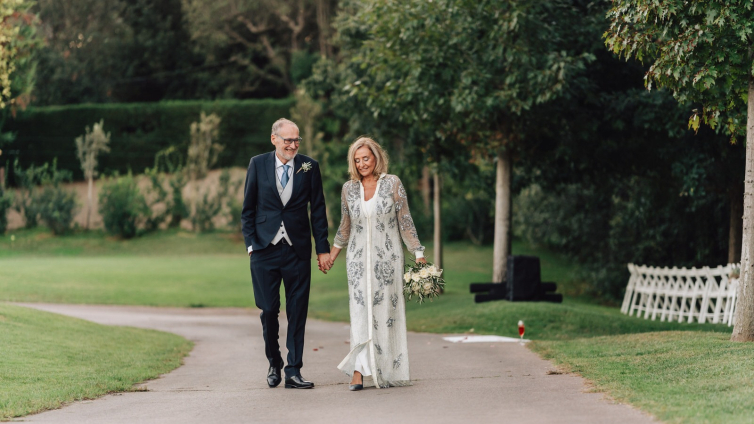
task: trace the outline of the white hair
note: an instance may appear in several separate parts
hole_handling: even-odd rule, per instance
[[[281,118],[279,119],[273,123],[271,133],[273,135],[277,135],[279,130],[285,125],[291,125],[298,129],[298,126],[292,121],[285,118]]]

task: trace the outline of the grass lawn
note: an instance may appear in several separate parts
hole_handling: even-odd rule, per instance
[[[409,330],[442,333],[475,333],[517,336],[516,322],[522,318],[527,324],[526,337],[533,340],[532,349],[593,381],[597,390],[604,390],[616,398],[634,404],[664,420],[688,422],[747,422],[754,407],[752,389],[745,383],[751,379],[753,345],[727,342],[731,329],[723,325],[667,323],[624,316],[617,308],[597,304],[578,294],[584,289],[574,278],[574,265],[557,255],[516,242],[512,245],[514,254],[532,254],[541,258],[543,280],[558,282],[558,292],[567,294],[563,304],[500,301],[476,304],[468,290],[469,283],[489,281],[492,265],[492,248],[457,242],[445,246],[446,293],[436,301],[420,305],[408,303],[407,319]],[[19,231],[13,244],[7,235],[0,239],[0,300],[82,303],[188,306],[235,306],[250,307],[254,306],[247,260],[241,238],[222,232],[198,235],[179,231],[166,231],[127,241],[117,241],[97,232],[53,239],[44,230]],[[347,287],[344,262],[342,257],[328,276],[318,272],[314,262],[309,316],[327,320],[348,321]]]
[[[667,422],[698,423],[752,423],[754,410],[754,344],[729,342],[730,333],[655,332],[651,333],[611,336],[555,342],[533,342],[533,350],[592,381],[597,389],[608,392],[615,399],[632,404]]]
[[[0,303],[0,396],[0,421],[58,407],[65,402],[94,398],[110,392],[132,391],[134,384],[173,370],[181,364],[182,359],[191,349],[192,343],[177,335],[155,331],[131,328],[105,326],[82,320],[16,306]]]

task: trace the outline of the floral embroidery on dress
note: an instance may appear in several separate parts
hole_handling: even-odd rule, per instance
[[[392,205],[390,205],[387,201],[383,201],[382,207],[383,211],[383,214],[390,214],[392,211]]]
[[[376,330],[378,329],[378,323],[375,316],[373,314],[373,329]]]
[[[382,292],[378,290],[379,291],[375,291],[373,301],[373,306],[377,306],[377,305],[381,304],[384,299],[384,292]]]
[[[356,290],[358,291],[354,292],[354,299],[356,303],[362,306],[365,306],[362,290]]]
[[[394,185],[394,180],[392,176],[388,176],[381,179],[380,182],[380,187],[378,192],[379,196],[383,198],[387,198],[391,197],[393,191]]]
[[[374,268],[374,276],[378,283],[380,288],[381,288],[387,285],[393,284],[393,277],[395,274],[395,269],[392,263],[388,261],[376,261]]]
[[[393,309],[396,309],[398,302],[399,298],[397,294],[393,293],[390,297],[390,301],[392,305]]]
[[[347,264],[347,275],[348,281],[352,286],[356,286],[362,278],[364,274],[364,262],[359,262],[353,261]]]
[[[375,350],[377,353],[378,354],[382,355],[382,349],[379,344],[375,344],[374,347],[375,345]]]
[[[388,222],[388,228],[390,229],[394,229],[396,226],[397,220],[395,217],[391,217]]]
[[[390,252],[393,248],[392,241],[389,236],[389,235],[386,234],[386,238],[385,245],[386,251]]]
[[[403,354],[402,353],[398,355],[398,356],[393,362],[393,367],[394,369],[400,367],[402,359]]]
[[[360,234],[361,234],[364,228],[361,225],[357,224],[356,223],[355,228],[357,233]]]
[[[386,321],[386,323],[387,327],[392,328],[395,321],[395,319],[391,317]]]

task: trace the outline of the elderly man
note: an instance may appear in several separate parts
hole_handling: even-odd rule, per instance
[[[285,388],[313,389],[314,384],[302,378],[300,371],[303,364],[304,339],[310,289],[312,238],[313,233],[320,271],[328,271],[329,256],[328,225],[319,164],[311,158],[297,154],[301,140],[297,125],[288,119],[279,119],[272,125],[271,138],[275,151],[253,157],[250,161],[247,173],[242,214],[242,230],[250,261],[251,274],[256,306],[262,310],[261,316],[266,355],[269,362],[267,381],[270,388],[281,384],[281,369],[285,366]],[[288,327],[286,345],[288,351],[286,366],[283,362],[278,341],[281,279],[285,286]],[[308,205],[311,209],[311,231],[307,209]]]

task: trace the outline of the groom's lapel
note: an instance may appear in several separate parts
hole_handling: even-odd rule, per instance
[[[273,192],[275,197],[278,201],[281,208],[283,207],[283,205],[277,188],[276,179],[275,167],[276,163],[274,155],[276,155],[274,151],[267,157],[266,164],[266,173],[268,180],[269,186]]]
[[[293,175],[294,175],[293,182],[294,183],[291,195],[291,199],[296,198],[302,186],[304,178],[305,172],[298,172],[301,168],[302,164],[302,159],[300,155],[296,155],[294,158],[294,162]]]

